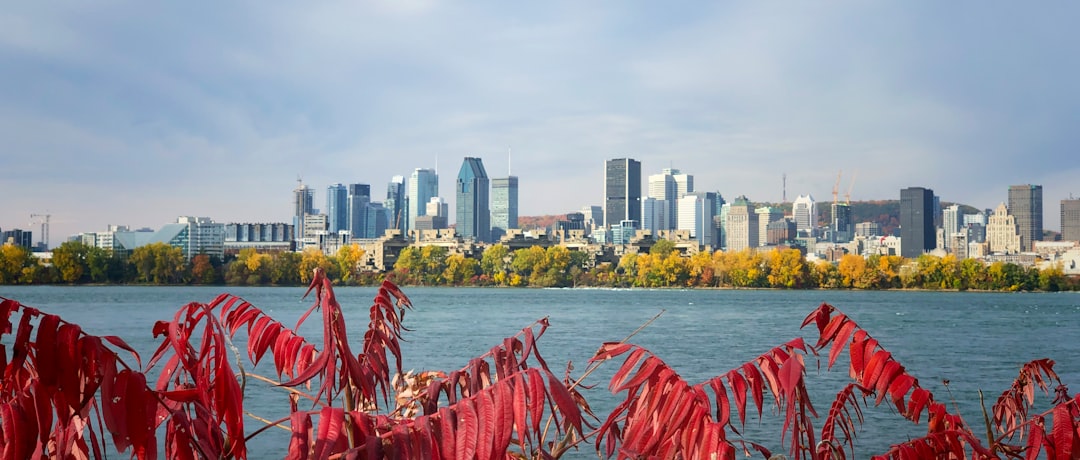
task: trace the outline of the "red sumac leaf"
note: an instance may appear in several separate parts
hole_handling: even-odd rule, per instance
[[[1074,429],[1073,417],[1067,404],[1060,404],[1054,408],[1051,436],[1053,440],[1055,455],[1055,460],[1073,460],[1074,441],[1076,436]]]
[[[457,460],[471,460],[477,452],[478,434],[477,430],[478,426],[477,414],[471,399],[463,399],[455,406],[457,412],[456,453]]]

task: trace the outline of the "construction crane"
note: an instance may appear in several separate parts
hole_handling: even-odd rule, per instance
[[[838,172],[834,186],[832,190],[833,203],[836,204],[838,203],[838,196],[839,188],[841,180],[842,170]]]
[[[47,250],[49,246],[49,226],[51,215],[46,213],[46,214],[31,213],[31,220],[37,219],[40,221],[41,229],[41,236],[44,247]],[[32,224],[35,222],[31,222],[31,226]]]
[[[845,196],[845,203],[850,205],[850,201],[851,193],[852,192],[856,177],[857,177],[857,171],[853,171],[851,179],[850,182],[849,187]]]

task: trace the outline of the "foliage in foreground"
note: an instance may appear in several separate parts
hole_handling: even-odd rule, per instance
[[[1080,394],[1071,397],[1047,358],[1027,363],[986,415],[982,434],[938,400],[875,339],[850,318],[826,303],[812,311],[801,325],[818,330],[814,345],[795,338],[704,382],[690,383],[650,351],[627,342],[603,343],[581,376],[556,376],[539,353],[538,340],[549,326],[545,318],[508,338],[457,370],[402,373],[402,314],[412,303],[394,284],[383,282],[369,311],[369,323],[355,351],[329,279],[317,270],[308,291],[316,301],[292,328],[242,299],[225,293],[207,304],[191,302],[152,328],[161,343],[146,364],[121,337],[92,335],[60,318],[5,298],[0,304],[0,459],[101,457],[111,448],[138,458],[247,458],[247,442],[272,426],[286,426],[291,434],[285,456],[290,459],[357,458],[555,458],[590,445],[602,458],[731,458],[753,452],[772,456],[764,441],[743,438],[747,415],[773,405],[783,422],[779,436],[791,457],[802,459],[844,459],[854,455],[855,439],[866,406],[888,404],[900,417],[926,426],[925,436],[898,442],[877,458],[1031,458],[1074,459],[1080,457]],[[287,392],[290,414],[280,420],[249,422],[243,403],[248,379],[269,380]],[[830,369],[840,361],[852,378],[819,413],[806,390],[806,360],[820,356]],[[578,382],[609,360],[621,360],[608,386],[622,401],[602,419],[593,414]],[[244,331],[248,363],[272,360],[276,379],[249,372],[231,341]],[[316,311],[321,318],[322,336],[313,342],[296,333],[301,324]],[[1052,408],[1033,414],[1036,393],[1052,394]],[[152,383],[145,377],[153,370],[160,376]]]

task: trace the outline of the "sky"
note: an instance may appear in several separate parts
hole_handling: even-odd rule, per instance
[[[941,199],[990,209],[1006,199],[1009,184],[1041,184],[1044,191],[1044,228],[1059,230],[1059,200],[1080,194],[1080,27],[1080,2],[677,2],[439,2],[423,0],[295,2],[153,2],[105,0],[96,2],[13,2],[0,17],[0,229],[40,229],[31,214],[50,214],[52,246],[77,233],[103,230],[110,224],[158,228],[182,215],[206,216],[220,222],[289,222],[298,178],[316,190],[316,207],[325,208],[325,188],[332,183],[368,183],[380,195],[391,177],[438,166],[442,195],[453,205],[454,180],[465,156],[481,157],[490,177],[519,176],[521,215],[559,214],[602,203],[603,160],[628,157],[642,161],[643,177],[671,166],[695,176],[696,189],[763,201],[781,201],[785,173],[788,200],[810,192],[819,202],[830,201],[839,174],[841,200],[898,199],[901,187],[931,187]]]

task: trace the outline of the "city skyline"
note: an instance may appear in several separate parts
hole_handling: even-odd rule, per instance
[[[785,172],[789,195],[829,196],[838,170],[844,171],[844,187],[858,169],[851,199],[888,199],[912,184],[933,188],[943,199],[989,209],[1005,199],[1009,184],[1042,184],[1044,229],[1059,230],[1059,202],[1080,193],[1076,181],[1080,90],[1074,85],[1080,64],[1069,57],[1080,34],[1070,23],[1080,6],[1064,3],[1038,9],[1023,5],[872,4],[868,5],[690,4],[677,7],[559,3],[528,5],[481,4],[452,6],[425,2],[374,2],[351,5],[159,5],[120,1],[107,5],[11,4],[0,24],[0,56],[8,69],[0,79],[0,131],[5,153],[0,158],[0,228],[39,231],[30,214],[50,214],[52,246],[78,232],[100,230],[111,224],[154,227],[183,215],[206,215],[225,222],[289,222],[290,186],[298,174],[321,194],[329,184],[362,181],[380,190],[390,177],[443,161],[443,169],[462,156],[482,157],[490,171],[508,171],[503,152],[512,146],[522,215],[559,214],[602,203],[602,171],[594,166],[608,158],[633,157],[650,173],[672,166],[695,175],[699,189],[778,203]]]

